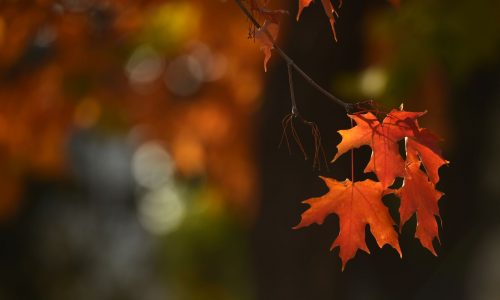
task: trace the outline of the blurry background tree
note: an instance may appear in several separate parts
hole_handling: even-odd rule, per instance
[[[273,56],[268,74],[262,73],[262,55],[246,33],[248,22],[232,1],[176,0],[167,1],[3,0],[0,9],[0,299],[451,299],[499,299],[500,260],[496,254],[500,246],[500,192],[498,182],[500,128],[495,119],[500,109],[500,9],[498,1],[403,1],[399,10],[384,1],[344,1],[337,26],[338,43],[333,42],[329,26],[318,3],[305,10],[298,25],[291,17],[284,17],[279,43],[311,76],[343,99],[358,101],[372,98],[393,107],[403,101],[409,110],[430,110],[423,123],[444,137],[446,157],[452,162],[439,186],[448,194],[440,203],[444,221],[439,258],[432,257],[407,233],[401,248],[412,249],[402,261],[384,248],[370,257],[360,253],[345,272],[340,274],[340,260],[326,250],[338,229],[335,217],[328,220],[325,227],[291,231],[305,207],[299,201],[323,191],[317,174],[294,147],[290,158],[286,149],[277,149],[282,134],[281,120],[290,110],[286,65]],[[334,131],[350,126],[340,108],[332,106],[307,84],[298,82],[295,90],[303,114],[320,125],[327,157],[332,157],[339,137]],[[341,179],[346,173],[347,160],[326,174]],[[296,13],[296,1],[280,1],[271,5]],[[298,128],[306,146],[312,147],[305,128]]]

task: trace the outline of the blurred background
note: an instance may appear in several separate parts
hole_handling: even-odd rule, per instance
[[[439,257],[435,257],[413,238],[415,219],[405,226],[401,238],[403,260],[389,247],[378,249],[372,237],[367,238],[372,255],[359,252],[342,273],[337,250],[328,250],[338,231],[338,219],[331,215],[323,225],[292,231],[306,207],[301,201],[326,191],[318,174],[342,180],[349,176],[348,158],[317,171],[294,144],[279,147],[282,134],[281,119],[291,111],[285,63],[274,55],[265,74],[259,45],[247,37],[249,24],[233,1],[179,0],[0,0],[0,299],[353,299],[500,299],[500,126],[497,122],[500,104],[500,2],[493,0],[464,1],[403,0],[399,9],[381,0],[343,2],[336,28],[340,41],[335,43],[320,3],[312,4],[295,23],[297,1],[271,1],[271,7],[290,10],[282,19],[279,43],[309,75],[340,98],[353,102],[375,99],[388,109],[404,102],[406,110],[429,111],[420,123],[443,137],[444,156],[452,163],[442,169],[438,188],[446,193],[440,202],[442,220],[441,245],[436,244]],[[304,117],[318,123],[327,160],[332,158],[340,138],[336,131],[350,126],[345,114],[297,76],[295,81],[298,106]],[[307,154],[314,151],[309,129],[296,126]],[[356,161],[359,173],[369,156],[369,148],[360,150]],[[398,203],[386,203],[395,211]]]

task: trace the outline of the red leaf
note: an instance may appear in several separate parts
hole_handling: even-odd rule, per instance
[[[322,224],[327,216],[334,213],[339,216],[340,228],[340,232],[331,247],[331,250],[338,246],[340,249],[340,255],[342,262],[342,270],[347,262],[354,257],[358,249],[360,249],[370,253],[365,242],[365,229],[366,225],[370,225],[370,230],[376,240],[379,247],[389,244],[401,255],[401,251],[398,241],[398,236],[393,227],[394,223],[390,216],[388,208],[383,204],[382,199],[384,189],[380,183],[370,180],[352,183],[349,179],[341,182],[328,178],[321,177],[327,185],[329,189],[328,193],[320,197],[309,199],[303,202],[312,206],[302,214],[302,220],[294,229],[311,225],[312,223]]]
[[[338,131],[342,137],[342,141],[337,147],[338,151],[333,160],[334,161],[340,156],[351,149],[365,145],[369,145],[372,149],[372,156],[364,172],[374,172],[384,188],[391,186],[396,177],[403,177],[404,169],[404,162],[399,152],[399,147],[397,142],[406,136],[413,136],[414,132],[417,128],[416,118],[424,114],[424,112],[411,112],[392,110],[384,119],[382,123],[371,113],[349,115],[349,117],[355,121],[357,125],[351,129]]]
[[[407,155],[404,182],[402,187],[396,191],[396,195],[401,199],[400,211],[400,228],[404,225],[415,212],[417,216],[417,226],[415,236],[420,240],[421,244],[435,255],[437,255],[432,243],[435,237],[439,239],[436,218],[439,214],[438,201],[443,194],[435,189],[434,183],[428,180],[427,176],[420,168],[420,162],[416,154],[409,152]]]
[[[351,129],[338,131],[342,136],[342,141],[338,146],[338,152],[333,160],[353,148],[357,148],[363,145],[368,145],[373,149],[371,159],[364,172],[374,171],[384,189],[391,185],[396,177],[404,177],[404,185],[395,193],[401,198],[400,215],[400,226],[404,225],[413,214],[417,213],[417,225],[416,236],[427,249],[436,254],[432,244],[433,239],[438,237],[438,230],[435,216],[439,216],[439,210],[437,202],[443,194],[435,189],[435,185],[439,180],[438,168],[449,162],[441,157],[441,151],[438,146],[439,139],[428,130],[419,127],[417,119],[426,112],[409,112],[401,110],[392,110],[384,119],[382,123],[371,113],[355,115],[349,115],[358,124]],[[398,140],[406,138],[406,164],[399,152]],[[425,172],[420,169],[421,163],[425,167]]]
[[[264,59],[264,69],[267,73],[267,64],[271,56],[271,50],[274,48],[273,43],[277,36],[279,31],[279,25],[276,23],[269,22],[266,20],[261,28],[258,29],[255,35],[255,39],[259,42],[260,48],[263,52],[265,56]],[[272,41],[269,36],[269,35],[272,37]],[[266,31],[270,34],[268,35],[266,32]]]
[[[331,3],[330,0],[321,0],[325,13],[329,19],[330,24],[334,37],[335,41],[337,41],[337,39],[335,27],[335,16],[336,12],[335,9]]]
[[[414,138],[409,138],[406,143],[407,155],[418,155],[420,158],[423,164],[430,181],[435,185],[439,180],[438,169],[442,166],[449,163],[449,162],[441,157],[441,152],[437,145],[439,139],[428,130],[426,129],[420,129],[417,134]]]

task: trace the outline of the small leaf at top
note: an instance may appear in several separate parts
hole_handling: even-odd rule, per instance
[[[279,30],[279,25],[276,23],[270,22],[266,20],[261,28],[258,29],[255,35],[255,39],[259,42],[260,48],[263,52],[265,56],[264,59],[264,69],[267,73],[267,66],[268,62],[271,57],[271,51],[274,47],[274,41],[277,37]],[[272,38],[272,41],[269,36],[269,34]]]

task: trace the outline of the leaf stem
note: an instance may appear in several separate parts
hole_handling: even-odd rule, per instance
[[[350,152],[351,156],[351,180],[354,184],[355,179],[354,176],[354,149],[352,148]],[[352,117],[350,120],[351,128],[353,127],[353,122]]]

